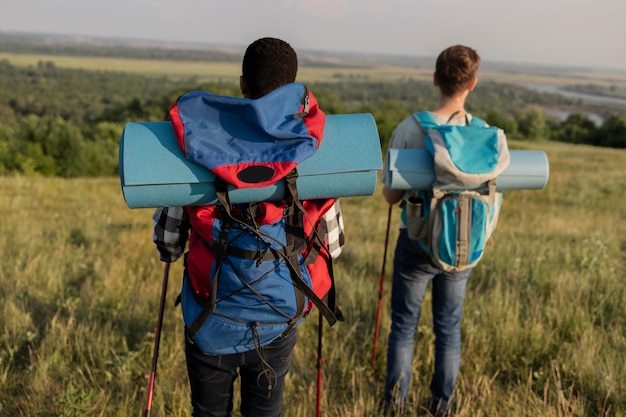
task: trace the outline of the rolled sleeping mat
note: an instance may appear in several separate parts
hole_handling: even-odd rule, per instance
[[[388,164],[386,182],[387,188],[399,190],[427,190],[431,188],[435,179],[433,158],[427,149],[388,149]],[[505,171],[496,178],[496,186],[498,191],[509,190],[536,189],[543,189],[547,184],[549,176],[549,162],[545,152],[537,150],[510,150],[510,164]],[[446,189],[461,189],[463,187],[447,186]]]
[[[124,198],[129,208],[151,208],[218,204],[214,184],[215,176],[207,170],[196,163],[186,160],[178,144],[170,122],[128,122],[121,135],[119,153],[120,178]],[[382,158],[378,131],[372,115],[368,113],[341,115],[327,115],[322,143],[316,153],[299,164],[297,184],[300,199],[336,198],[351,196],[365,196],[374,194],[377,181],[377,171],[382,169]],[[231,203],[239,203],[281,200],[284,195],[284,180],[269,187],[237,189],[229,186],[229,195]]]

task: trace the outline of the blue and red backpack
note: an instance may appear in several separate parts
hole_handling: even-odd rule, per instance
[[[252,350],[266,345],[300,324],[315,304],[331,326],[343,318],[335,303],[332,259],[324,239],[326,232],[323,216],[335,203],[335,199],[299,200],[297,186],[297,166],[319,148],[323,135],[325,116],[311,92],[302,83],[290,83],[256,100],[214,95],[204,91],[194,91],[180,96],[170,110],[170,118],[176,137],[185,157],[203,166],[215,175],[215,186],[219,204],[184,208],[190,219],[191,230],[180,299],[188,336],[205,354],[227,354]],[[274,184],[283,180],[285,193],[283,200],[233,204],[229,201],[228,188],[262,187]]]

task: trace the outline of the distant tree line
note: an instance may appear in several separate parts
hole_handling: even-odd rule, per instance
[[[238,62],[242,59],[239,52],[224,52],[214,49],[210,49],[199,45],[195,48],[168,45],[164,43],[160,47],[157,42],[152,42],[153,46],[145,45],[141,47],[130,45],[128,41],[96,39],[90,42],[82,37],[81,42],[74,41],[73,37],[56,35],[53,42],[46,41],[47,35],[29,34],[6,34],[0,33],[0,51],[21,54],[36,54],[119,58],[134,59],[159,60],[202,61],[227,62]]]
[[[240,62],[243,48],[220,49],[216,47],[209,47],[200,43],[195,45],[170,43],[153,41],[136,41],[95,38],[90,40],[83,37],[77,37],[66,35],[55,35],[0,33],[0,51],[19,54],[55,55],[64,56],[99,57],[127,59],[180,61],[195,62]],[[300,64],[310,66],[331,67],[336,65],[345,68],[345,63],[335,64],[326,60],[320,61],[304,55],[300,59]],[[355,57],[352,66],[358,68],[371,65]],[[420,59],[408,64],[419,65]]]
[[[157,121],[166,119],[168,109],[181,93],[195,89],[203,89],[219,95],[240,96],[238,85],[221,83],[197,84],[193,78],[182,81],[117,72],[90,71],[57,68],[52,62],[43,62],[28,68],[14,66],[0,59],[0,175],[16,174],[69,177],[118,175],[118,146],[121,133],[127,121]],[[560,122],[546,118],[540,106],[578,105],[578,101],[555,94],[540,93],[518,86],[483,82],[474,92],[467,104],[469,111],[504,129],[510,139],[555,140],[573,143],[626,148],[626,117],[623,109],[607,117],[602,126],[596,126],[585,114],[573,113],[567,120]],[[415,111],[434,108],[437,103],[436,91],[432,83],[414,80],[387,82],[343,79],[334,83],[314,83],[309,86],[316,96],[322,109],[329,114],[356,113],[372,113],[378,126],[382,148],[386,149],[392,131],[401,120]]]
[[[599,85],[588,83],[586,84],[580,84],[569,86],[567,90],[588,94],[606,96],[610,97],[626,99],[626,87],[621,87],[615,84],[603,85]]]

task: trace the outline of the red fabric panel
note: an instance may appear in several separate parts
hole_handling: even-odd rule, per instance
[[[231,184],[237,188],[256,188],[269,186],[285,176],[297,165],[296,162],[288,161],[290,162],[242,162],[237,164],[223,165],[213,168],[212,173],[226,181],[229,184]],[[237,176],[239,172],[251,166],[263,166],[271,168],[276,172],[273,177],[265,181],[257,183],[241,182]]]
[[[324,112],[320,109],[317,101],[310,89],[308,93],[310,101],[309,104],[309,113],[303,120],[309,131],[310,135],[318,140],[317,148],[319,148],[323,138],[323,134],[325,122],[325,116]],[[302,106],[300,111],[304,111],[304,106]]]
[[[184,134],[184,127],[178,111],[178,107],[177,102],[170,107],[169,114],[172,126],[179,145],[184,155],[186,156]]]

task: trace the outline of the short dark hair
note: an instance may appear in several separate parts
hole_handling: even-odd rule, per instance
[[[443,50],[439,55],[436,62],[435,78],[439,87],[444,95],[448,96],[452,96],[462,91],[469,86],[477,74],[480,63],[480,58],[477,52],[473,49],[469,47],[461,45],[454,45]]]
[[[246,82],[248,89],[248,93],[251,98],[258,98],[263,96],[277,88],[295,81],[298,65],[297,55],[293,48],[285,41],[275,38],[266,37],[257,40],[248,46],[244,55],[242,65],[242,75]]]

